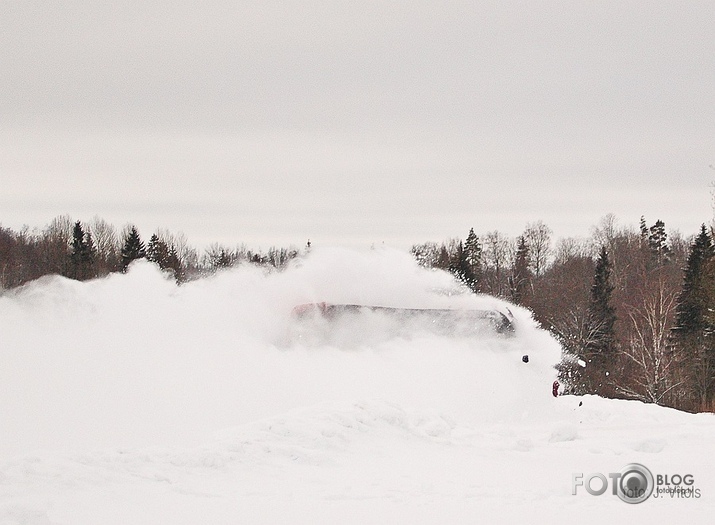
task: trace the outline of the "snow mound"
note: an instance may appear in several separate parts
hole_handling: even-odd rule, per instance
[[[715,494],[714,461],[701,454],[715,440],[715,423],[710,415],[695,416],[635,402],[605,400],[593,396],[552,398],[551,387],[560,353],[558,343],[536,325],[528,311],[495,299],[466,293],[446,273],[420,268],[409,255],[387,249],[360,252],[341,249],[316,249],[281,273],[244,266],[178,287],[154,266],[139,260],[124,274],[82,283],[51,276],[0,296],[0,524],[165,523],[448,523],[553,521],[567,516],[580,522],[639,520],[677,522],[687,502],[650,501],[632,507],[615,498],[571,494],[573,472],[614,472],[630,461],[646,464],[655,472],[692,473],[704,497],[686,508],[690,519],[711,519],[707,498]],[[439,332],[419,323],[406,326],[367,311],[324,327],[327,338],[296,337],[295,305],[322,301],[407,308],[508,309],[514,319],[514,334]]]
[[[327,401],[352,402],[375,399],[472,419],[514,417],[550,401],[550,387],[559,353],[558,344],[536,327],[528,312],[495,299],[466,293],[446,273],[421,269],[407,254],[387,249],[361,252],[339,249],[316,250],[283,272],[270,273],[247,265],[178,287],[154,266],[141,260],[132,265],[127,274],[81,283],[58,277],[46,278],[0,297],[0,319],[4,354],[0,380],[7,388],[0,412],[6,431],[0,437],[0,453],[21,453],[45,448],[71,450],[110,446],[192,445],[221,429]],[[330,328],[332,336],[316,345],[290,336],[297,320],[291,315],[295,305],[319,300],[416,308],[509,308],[516,320],[516,337],[457,337],[418,329],[400,330],[376,316],[360,315]],[[525,353],[531,357],[527,365],[520,360]]]

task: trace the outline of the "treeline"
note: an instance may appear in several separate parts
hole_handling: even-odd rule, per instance
[[[133,260],[144,258],[156,264],[163,270],[172,274],[178,283],[215,273],[218,269],[230,267],[243,262],[279,270],[300,253],[294,248],[271,248],[266,252],[249,250],[244,245],[233,248],[214,243],[201,254],[188,244],[184,234],[173,234],[164,230],[157,230],[145,243],[135,225],[126,225],[119,233],[114,226],[97,216],[89,222],[74,221],[70,216],[59,216],[43,229],[31,231],[27,228],[17,231],[0,226],[0,290],[15,287],[48,274],[55,274],[78,280],[85,280],[105,276],[113,272],[124,272]]]
[[[498,296],[531,309],[536,320],[561,342],[564,352],[558,374],[568,393],[590,393],[613,398],[634,399],[690,411],[715,411],[715,253],[712,230],[703,226],[698,234],[685,240],[678,232],[666,233],[665,224],[660,219],[649,225],[643,217],[638,228],[620,227],[613,216],[609,214],[594,228],[590,237],[561,239],[553,243],[551,230],[541,222],[529,224],[521,236],[510,238],[495,230],[477,237],[472,228],[466,238],[412,246],[412,253],[423,266],[450,271],[474,292]]]

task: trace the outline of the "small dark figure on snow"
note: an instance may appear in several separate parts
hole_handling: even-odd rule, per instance
[[[554,397],[558,397],[559,393],[558,391],[560,386],[558,381],[556,380],[555,380],[552,385],[552,393]]]

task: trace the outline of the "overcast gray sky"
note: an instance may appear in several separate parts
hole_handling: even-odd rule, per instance
[[[0,223],[5,227],[43,226],[60,213],[85,221],[97,214],[119,227],[131,220],[147,238],[156,227],[185,232],[195,246],[214,241],[255,245],[319,243],[408,245],[496,229],[517,236],[529,221],[544,220],[558,237],[586,235],[604,214],[615,213],[622,223],[636,225],[641,214],[689,234],[712,217],[710,189],[715,161],[715,1],[631,2],[339,1],[64,1],[2,0],[0,4]]]

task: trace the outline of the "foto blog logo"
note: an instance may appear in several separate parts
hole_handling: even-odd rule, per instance
[[[681,475],[677,474],[664,475],[660,474],[654,476],[648,468],[641,464],[635,463],[630,463],[617,472],[606,475],[599,473],[591,473],[585,476],[581,473],[572,473],[572,494],[576,495],[581,487],[589,494],[593,496],[600,496],[607,492],[610,485],[610,493],[618,497],[623,501],[630,504],[638,504],[648,499],[652,494],[654,498],[663,498],[668,496],[672,498],[700,498],[700,490],[694,487],[694,478],[692,474]]]

